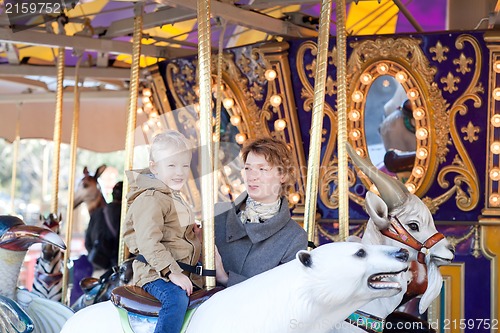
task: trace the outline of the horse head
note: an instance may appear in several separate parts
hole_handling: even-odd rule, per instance
[[[101,190],[98,179],[107,167],[106,165],[102,165],[98,167],[94,175],[91,175],[85,166],[83,172],[83,177],[78,184],[75,191],[73,205],[74,209],[84,202],[85,202],[90,213],[96,209],[105,205],[105,201],[103,196]]]
[[[368,161],[359,157],[351,146],[347,144],[347,151],[352,160],[377,187],[380,197],[370,191],[366,193],[365,207],[369,217],[365,233],[363,237],[363,243],[401,246],[409,250],[411,259],[427,265],[428,287],[420,303],[420,311],[423,312],[434,298],[439,294],[442,280],[438,267],[450,263],[454,257],[454,248],[444,236],[437,231],[432,214],[424,203],[416,196],[410,193],[403,183],[379,171]]]

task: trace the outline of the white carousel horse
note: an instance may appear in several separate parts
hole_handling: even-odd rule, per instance
[[[78,184],[75,191],[73,205],[73,209],[77,208],[81,204],[85,202],[90,216],[98,207],[104,207],[106,203],[105,199],[101,191],[98,181],[98,179],[107,167],[106,165],[101,165],[96,171],[94,175],[90,175],[87,167],[84,167],[83,174],[84,176]]]
[[[403,274],[408,268],[408,251],[395,247],[344,242],[323,245],[309,252],[299,251],[296,259],[253,277],[237,285],[220,291],[200,305],[192,317],[187,328],[187,332],[221,333],[248,332],[272,333],[276,332],[319,333],[328,332],[330,328],[367,302],[380,297],[388,297],[399,293],[405,280]],[[90,306],[79,311],[64,325],[61,333],[81,333],[85,332],[108,333],[123,332],[117,308],[109,301]],[[144,323],[140,325],[144,332],[151,332],[151,328]]]
[[[35,268],[35,275],[32,288],[32,292],[38,296],[56,301],[60,301],[62,297],[62,276],[64,255],[60,248],[51,244],[46,243],[42,245],[42,250],[40,258],[38,258]],[[51,213],[45,219],[43,216],[39,216],[43,222],[43,227],[49,228],[56,233],[59,234],[59,225],[62,217]]]
[[[365,206],[370,218],[361,242],[365,244],[382,244],[396,246],[402,246],[410,252],[410,260],[417,260],[420,264],[413,265],[425,274],[412,273],[407,275],[408,283],[417,277],[427,274],[427,286],[419,304],[419,312],[423,314],[434,299],[439,295],[442,283],[442,277],[439,272],[439,266],[448,264],[454,259],[454,249],[442,234],[437,232],[431,213],[425,205],[417,196],[410,194],[403,184],[376,169],[370,162],[359,157],[354,151],[351,146],[347,144],[347,151],[353,161],[372,181],[376,185],[381,197],[369,191],[366,196]],[[348,324],[336,329],[335,332],[364,332],[367,325],[359,325],[359,322],[369,323],[368,327],[382,328],[382,322],[401,302],[406,291],[406,284],[404,289],[396,295],[386,298],[376,299],[360,308],[358,312],[348,318],[356,324]],[[426,270],[421,264],[426,264]]]
[[[22,220],[14,216],[0,216],[0,295],[4,297],[0,301],[0,323],[7,323],[7,332],[32,332],[25,328],[29,326],[34,327],[34,332],[43,333],[58,333],[66,320],[73,315],[73,311],[60,303],[40,297],[32,293],[17,288],[17,282],[21,266],[28,249],[33,243],[49,243],[64,249],[66,248],[61,238],[55,233],[49,229],[25,225]],[[16,301],[25,312],[21,313],[2,300]],[[10,323],[26,320],[26,313],[29,320],[23,324],[21,331]]]

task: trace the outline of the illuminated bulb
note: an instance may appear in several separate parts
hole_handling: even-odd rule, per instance
[[[414,193],[416,189],[415,185],[411,183],[409,183],[405,184],[405,185],[410,193]]]
[[[158,113],[156,111],[153,111],[150,113],[150,117],[154,118],[158,117]]]
[[[353,111],[349,112],[348,116],[349,120],[354,121],[356,121],[360,119],[360,112],[357,110],[351,110]]]
[[[368,73],[364,73],[366,74],[363,74],[360,78],[361,83],[367,85],[371,83],[373,79],[371,75]]]
[[[153,119],[149,118],[147,122],[150,127],[154,126],[155,122]]]
[[[490,195],[489,199],[489,203],[493,206],[497,207],[500,206],[500,195],[496,193],[494,193]]]
[[[220,187],[221,192],[225,195],[228,195],[230,191],[230,187],[227,185],[225,184]]]
[[[282,101],[282,100],[281,96],[277,95],[272,95],[270,99],[270,104],[275,107],[279,107],[281,105]]]
[[[246,135],[242,133],[238,133],[235,137],[236,142],[241,145],[246,141]]]
[[[224,165],[224,172],[226,176],[230,176],[232,172],[232,170],[230,166],[226,165],[225,167]]]
[[[297,204],[300,200],[301,197],[299,193],[295,192],[291,193],[290,193],[288,198],[289,202],[293,204]]]
[[[388,65],[384,64],[386,63],[381,63],[379,64],[378,64],[376,68],[378,73],[382,75],[386,74],[387,73],[389,69]]]
[[[355,129],[356,130],[351,130],[349,134],[349,135],[351,139],[352,140],[356,140],[360,138],[361,134],[359,130]]]
[[[493,90],[493,98],[496,100],[500,100],[500,88],[497,88]]]
[[[159,120],[156,124],[158,128],[162,128],[162,124]]]
[[[416,166],[412,171],[412,175],[416,178],[421,178],[424,174],[424,169],[420,166]]]
[[[230,117],[230,121],[233,126],[238,126],[241,122],[241,117],[237,115],[233,115]]]
[[[137,111],[138,114],[142,114],[144,112],[142,108],[138,108]]]
[[[364,96],[362,92],[360,91],[355,91],[352,95],[352,100],[355,102],[359,102],[363,100]]]
[[[419,148],[416,153],[416,157],[419,159],[423,159],[427,158],[428,154],[428,153],[427,149],[423,148]]]
[[[149,103],[146,103],[143,105],[145,109],[149,109],[149,110],[153,108],[153,104],[151,102],[147,102]]]
[[[234,100],[231,98],[225,98],[224,97],[223,104],[225,108],[225,109],[229,109],[233,107],[234,105]]]
[[[363,149],[362,148],[358,148],[355,150],[357,154],[361,157],[365,157],[365,153]]]
[[[413,117],[417,120],[422,120],[425,116],[425,112],[422,108],[418,108],[413,111]]]
[[[421,128],[417,130],[416,135],[417,139],[421,140],[425,140],[428,136],[428,132],[425,128]]]
[[[500,143],[499,141],[495,141],[491,144],[490,148],[492,153],[495,154],[500,154]]]
[[[274,127],[276,131],[283,131],[286,127],[287,124],[285,120],[283,119],[279,119],[274,122]]]
[[[401,71],[397,73],[396,72],[395,78],[398,82],[402,84],[406,82],[407,78],[407,74],[405,72]]]
[[[149,103],[150,102],[150,98],[148,97],[143,97],[142,99],[142,103],[145,104]]]
[[[151,89],[148,88],[144,88],[142,91],[142,95],[146,97],[151,97],[152,95]]]
[[[146,132],[150,129],[148,125],[149,124],[144,124],[143,127],[142,126],[144,132]]]
[[[265,74],[265,78],[269,81],[273,81],[277,76],[277,75],[276,71],[272,69],[268,69],[267,71],[266,69],[264,76]]]
[[[418,98],[419,94],[418,90],[417,90],[413,88],[411,89],[407,92],[407,95],[410,100],[414,100]]]
[[[500,127],[500,114],[497,114],[491,117],[491,124],[495,127]]]
[[[498,61],[495,61],[493,65],[493,69],[496,73],[500,73],[500,61],[496,60]]]
[[[496,168],[492,168],[494,169],[491,169],[489,174],[491,179],[495,181],[496,181],[500,180],[500,169]]]

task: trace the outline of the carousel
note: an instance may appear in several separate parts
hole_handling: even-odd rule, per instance
[[[396,0],[252,1],[55,1],[42,9],[39,2],[4,0],[0,7],[0,137],[6,139],[11,157],[10,208],[0,219],[0,320],[1,332],[153,332],[161,305],[155,298],[131,284],[132,262],[123,237],[129,185],[123,171],[138,169],[155,135],[169,128],[180,132],[196,147],[189,177],[181,193],[201,223],[203,232],[202,271],[215,270],[215,203],[230,202],[246,189],[240,170],[244,167],[239,152],[247,141],[268,136],[286,143],[293,166],[298,170],[297,182],[287,195],[291,216],[307,233],[310,248],[299,251],[295,259],[226,289],[217,284],[214,276],[204,277],[204,288],[192,294],[182,332],[497,332],[499,328],[500,182],[500,77],[500,34],[497,29],[500,2],[486,1],[461,5],[442,0],[412,2]],[[123,151],[117,180],[123,180],[121,219],[115,221],[119,238],[115,265],[96,275],[78,239],[83,230],[79,210],[86,207],[89,217],[109,201],[102,184],[106,165],[90,169],[77,157],[79,148],[101,153]],[[50,198],[39,222],[33,222],[13,209],[23,187],[15,184],[25,169],[18,159],[21,142],[27,138],[50,139],[52,149],[44,153]],[[27,260],[34,246],[37,260]],[[61,146],[66,145],[68,153],[61,155]]]

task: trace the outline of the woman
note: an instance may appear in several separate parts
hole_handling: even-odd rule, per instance
[[[294,259],[297,252],[307,248],[307,234],[291,217],[286,196],[289,190],[295,183],[295,172],[288,148],[284,142],[271,138],[261,138],[246,144],[242,150],[242,157],[245,164],[243,175],[247,190],[237,198],[234,202],[217,204],[215,208],[215,240],[217,249],[216,254],[216,281],[222,285],[229,286],[239,283],[251,277]]]

